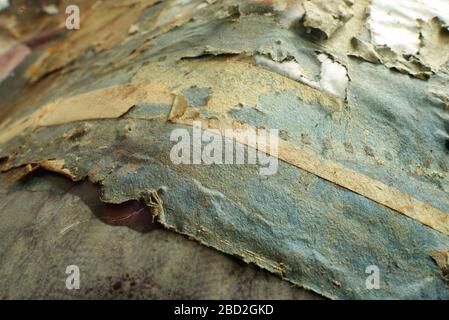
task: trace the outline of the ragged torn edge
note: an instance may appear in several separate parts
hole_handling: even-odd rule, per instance
[[[410,195],[386,184],[350,169],[334,161],[327,159],[312,151],[300,147],[292,143],[277,137],[269,138],[278,140],[278,148],[274,152],[266,146],[262,146],[242,135],[237,135],[233,137],[237,142],[258,150],[317,176],[391,209],[435,230],[449,236],[449,213],[443,211],[417,199]],[[243,123],[223,118],[199,118],[197,112],[189,108],[186,98],[178,97],[175,101],[168,120],[173,123],[193,126],[195,121],[200,121],[203,129],[226,139],[225,130],[230,129],[248,129],[257,130]]]
[[[405,55],[397,53],[387,46],[384,45],[380,46],[375,46],[368,42],[362,40],[354,36],[351,40],[351,44],[353,48],[352,52],[348,53],[348,56],[357,58],[375,64],[381,64],[388,68],[421,80],[428,80],[436,71],[429,66],[423,63],[419,57],[414,55]]]
[[[190,233],[184,231],[180,231],[176,226],[170,224],[167,218],[163,201],[160,194],[167,192],[167,188],[163,186],[156,189],[141,190],[138,195],[127,200],[133,200],[142,201],[148,208],[152,216],[153,222],[157,221],[167,229],[187,236],[192,240],[197,241],[203,245],[214,248],[227,254],[231,254],[236,256],[247,263],[254,263],[263,268],[283,278],[285,270],[285,266],[281,263],[276,262],[249,250],[242,248],[237,249],[228,242],[215,237],[217,242],[221,244],[221,246],[216,245],[216,243],[208,243]],[[88,172],[86,176],[79,176],[74,172],[72,173],[69,168],[64,167],[64,160],[49,160],[27,165],[10,170],[10,180],[20,179],[37,170],[40,169],[61,174],[73,181],[80,181],[87,178],[93,183],[97,184],[101,184],[101,180],[96,179],[95,168]],[[202,226],[196,226],[203,232],[208,231]],[[114,203],[103,199],[101,196],[100,200],[106,203]],[[299,284],[309,290],[313,290],[312,288]]]
[[[325,40],[329,38],[348,21],[354,16],[352,9],[353,2],[349,0],[339,1],[317,0],[307,0],[303,3],[304,11],[304,15],[302,23],[305,28],[307,33],[312,34],[312,36],[321,40]]]
[[[321,65],[321,74],[317,75],[320,79],[319,81],[313,80],[305,76],[301,70],[301,66],[293,56],[287,56],[285,59],[278,61],[272,58],[266,53],[256,51],[249,54],[242,55],[240,51],[224,51],[211,48],[206,48],[203,52],[201,56],[184,56],[182,59],[184,60],[210,56],[216,57],[237,56],[247,57],[252,60],[257,66],[308,86],[313,89],[320,91],[339,99],[342,103],[346,102],[347,94],[347,90],[350,79],[347,68],[343,63],[339,62],[333,54],[316,51],[316,57]]]
[[[173,88],[169,81],[156,78],[149,80],[139,81],[134,84],[128,84],[99,89],[68,98],[61,98],[39,107],[36,111],[28,115],[12,120],[5,121],[0,127],[0,144],[5,143],[14,137],[21,134],[26,133],[41,127],[56,125],[79,121],[115,118],[125,115],[135,104],[149,102],[171,105],[173,101]],[[317,89],[306,86],[310,88],[310,97],[317,98],[322,106],[330,107],[337,117],[345,102],[340,98]],[[240,62],[251,68],[253,61],[238,62],[238,60],[231,63],[234,68],[240,68]],[[308,92],[305,87],[295,89],[302,98],[308,95],[301,95]],[[169,69],[170,72],[176,73],[178,69]],[[288,76],[280,75],[292,81]],[[260,72],[266,68],[259,67]],[[222,66],[229,67],[229,63]],[[240,76],[248,76],[246,73]],[[258,69],[252,70],[257,73]],[[140,118],[133,115],[135,119]],[[265,72],[267,77],[269,72]],[[147,118],[142,120],[151,120]],[[317,93],[324,93],[323,95]]]
[[[404,13],[398,9],[402,4],[388,3],[383,0],[375,0],[372,4],[366,28],[362,33],[367,34],[369,39],[361,35],[356,36],[351,39],[352,51],[348,55],[376,64],[382,64],[388,68],[422,80],[427,80],[441,69],[449,60],[449,31],[447,23],[434,6],[424,7],[427,5],[415,0],[405,2],[401,0],[406,6]],[[393,25],[387,24],[391,22]]]
[[[145,85],[127,85],[122,88],[125,92],[119,93],[120,86],[103,89],[73,97],[60,102],[59,107],[55,108],[48,107],[37,111],[39,117],[32,117],[35,121],[50,125],[62,124],[75,121],[88,120],[93,120],[101,118],[118,118],[128,111],[134,104],[142,102],[172,104],[172,108],[168,118],[168,122],[192,126],[195,121],[201,121],[202,127],[224,137],[226,129],[255,129],[243,123],[225,118],[201,118],[197,109],[190,106],[186,98],[181,95],[173,96],[164,84],[158,82]],[[243,137],[236,135],[236,141],[265,153],[326,180],[356,193],[417,221],[444,234],[449,236],[449,214],[428,204],[418,200],[410,195],[376,180],[347,168],[337,162],[324,158],[320,155],[310,150],[305,149],[285,140],[275,137],[278,142],[278,152],[274,153],[270,150],[264,149]],[[76,175],[65,168],[63,160],[50,160],[42,163],[29,164],[18,173],[19,177],[40,168],[60,173],[70,178]],[[105,109],[103,103],[107,101],[118,103],[115,108]],[[2,171],[7,171],[11,170],[6,161]],[[84,106],[81,110],[73,107],[74,105]],[[49,118],[45,117],[49,111],[53,114]],[[0,137],[5,138],[4,131]],[[6,134],[12,134],[10,129]]]
[[[441,68],[449,59],[449,27],[444,21],[437,17],[435,17],[427,21],[420,20],[418,21],[420,28],[420,41],[421,45],[417,54],[417,55],[423,63],[431,67],[434,72],[438,72]]]
[[[449,21],[449,3],[444,0],[398,0],[394,1],[384,0],[372,0],[369,9],[369,17],[367,23],[368,24],[373,44],[378,45],[386,45],[394,51],[400,54],[409,55],[416,55],[422,45],[420,37],[420,25],[419,21],[429,21],[436,17],[442,22],[440,26],[446,28]]]
[[[65,99],[60,99],[46,105],[24,118],[19,119],[15,122],[2,128],[0,132],[0,143],[5,143],[15,136],[30,128],[33,130],[40,127],[59,125],[67,123],[80,121],[117,118],[125,114],[135,105],[142,102],[154,102],[164,104],[171,104],[173,101],[173,97],[166,85],[161,82],[156,82],[144,85],[122,85],[110,87],[89,92]]]
[[[58,160],[52,159],[54,160],[47,160],[35,163],[31,163],[17,168],[13,168],[12,170],[5,170],[10,172],[7,180],[13,181],[17,181],[21,180],[25,177],[39,169],[60,174],[73,181],[76,181],[76,174],[69,169],[65,167],[65,160]]]
[[[449,287],[449,251],[431,251],[429,255],[433,260],[440,270],[442,275],[442,277],[448,287]]]
[[[256,64],[270,71],[275,72],[317,90],[323,91],[329,94],[342,99],[346,101],[347,91],[350,79],[348,73],[347,68],[331,55],[326,53],[316,52],[316,57],[321,64],[321,69],[319,77],[319,81],[308,79],[301,70],[300,64],[292,58],[286,60],[281,62],[277,62],[263,55],[258,54],[255,57]]]

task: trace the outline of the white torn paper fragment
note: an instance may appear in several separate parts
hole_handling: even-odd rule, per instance
[[[417,19],[427,21],[435,17],[447,23],[449,22],[449,1],[445,0],[372,0],[370,11],[369,26],[373,43],[377,45],[386,45],[398,53],[405,54],[416,54],[420,47],[420,29]]]
[[[258,54],[255,58],[257,65],[258,65],[266,69],[277,73],[296,81],[300,82],[316,89],[321,89],[318,83],[315,82],[308,79],[302,74],[300,66],[296,61],[291,61],[277,62],[270,59],[266,57]]]
[[[318,58],[321,63],[321,71],[319,84],[322,89],[327,92],[338,97],[345,98],[346,96],[346,90],[348,86],[349,82],[349,78],[347,74],[347,70],[344,66],[330,58],[327,54],[322,53],[318,55]]]
[[[357,57],[369,62],[373,63],[375,64],[380,63],[381,59],[379,55],[376,51],[372,44],[364,41],[355,37],[354,36],[351,40],[351,44],[353,49],[349,54],[351,56]]]
[[[293,60],[291,61],[276,62],[262,55],[257,55],[255,58],[256,64],[266,69],[284,76],[309,86],[315,89],[324,91],[332,95],[342,98],[346,98],[346,91],[349,81],[346,68],[344,66],[328,57],[328,55],[321,53],[317,57],[321,63],[320,82],[308,79],[301,71],[300,64]]]

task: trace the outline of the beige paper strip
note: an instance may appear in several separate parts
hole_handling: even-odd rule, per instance
[[[165,83],[161,82],[153,82],[148,84],[136,85],[129,84],[109,87],[96,90],[71,97],[56,100],[41,107],[27,117],[21,118],[0,131],[0,143],[4,143],[29,128],[43,127],[62,124],[79,121],[116,118],[120,117],[131,109],[135,104],[147,102],[149,103],[170,104],[173,102],[173,97]]]
[[[53,102],[41,108],[27,118],[19,120],[0,131],[0,143],[4,143],[28,127],[56,125],[76,121],[110,118],[116,118],[127,112],[134,104],[139,102],[156,103],[173,103],[173,108],[168,120],[174,123],[193,125],[193,121],[201,121],[205,124],[204,128],[217,129],[223,137],[225,129],[233,129],[237,125],[241,129],[248,128],[248,126],[231,122],[225,119],[198,119],[199,115],[197,110],[189,107],[185,98],[179,96],[174,99],[165,83],[159,82],[142,85],[129,85],[113,87],[98,90],[70,98]],[[288,163],[363,196],[409,217],[442,233],[449,235],[449,214],[415,198],[408,194],[388,185],[345,167],[337,162],[327,159],[311,151],[279,138],[278,154],[271,154],[269,150],[261,150]],[[236,136],[236,140],[241,143],[257,149],[260,147],[247,141],[246,137]]]
[[[235,135],[234,139],[238,142],[253,148],[258,149],[272,156],[340,186],[396,211],[444,234],[449,235],[449,214],[422,201],[418,200],[410,195],[386,184],[350,169],[334,161],[324,158],[320,155],[312,151],[300,147],[290,142],[278,138],[278,154],[272,154],[270,150],[262,150],[254,141],[250,141],[243,135]],[[218,130],[223,137],[226,129],[240,129],[249,128],[255,130],[246,125],[237,124],[233,123],[228,120],[202,120],[202,127],[208,130]],[[192,125],[195,120],[181,117],[182,118],[169,118],[171,122],[188,125]],[[178,108],[175,103],[174,108]]]

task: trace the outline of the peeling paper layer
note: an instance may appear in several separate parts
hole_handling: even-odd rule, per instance
[[[300,65],[296,62],[292,60],[290,61],[277,62],[270,59],[261,55],[257,55],[255,58],[257,64],[271,71],[278,73],[291,79],[299,82],[309,86],[315,89],[320,90],[322,89],[320,85],[314,81],[308,79],[302,73]]]
[[[334,33],[338,29],[346,23],[353,15],[352,11],[346,1],[311,0],[306,0],[303,4],[305,10],[305,14],[303,23],[305,27],[321,31],[326,39],[330,38]]]
[[[447,23],[449,22],[449,2],[445,0],[373,0],[370,9],[369,27],[371,32],[372,41],[377,45],[385,45],[391,48],[398,53],[411,55],[417,53],[421,45],[420,38],[420,31],[417,19],[427,21],[436,16]]]
[[[440,20],[438,18],[434,18],[429,21],[420,23],[421,28],[420,35],[422,46],[419,50],[419,56],[422,61],[437,71],[449,60],[449,29],[443,27]]]
[[[317,59],[321,62],[320,80],[318,82],[307,78],[301,70],[300,64],[293,60],[289,61],[277,62],[263,56],[259,55],[255,57],[256,63],[268,70],[272,71],[309,86],[312,88],[326,92],[331,95],[344,99],[346,98],[346,90],[349,83],[349,79],[346,68],[339,63],[334,61],[327,55],[322,53],[317,55]]]
[[[254,1],[261,5],[216,18],[217,10],[230,6],[235,9],[235,1],[202,2],[202,13],[190,20],[190,9],[201,1],[165,1],[143,10],[135,6],[132,15],[120,20],[122,36],[102,47],[110,49],[86,57],[75,55],[63,60],[64,49],[55,52],[61,71],[39,79],[35,85],[24,88],[23,95],[7,97],[7,104],[20,105],[10,122],[0,126],[0,155],[5,173],[19,179],[39,168],[62,174],[75,181],[86,179],[101,185],[101,201],[116,204],[138,199],[143,200],[164,226],[209,246],[265,268],[287,280],[331,298],[350,299],[449,299],[449,292],[441,271],[446,269],[446,260],[433,252],[447,253],[449,246],[449,173],[447,111],[447,75],[440,71],[426,82],[389,70],[383,66],[345,58],[345,53],[329,52],[278,22],[271,1]],[[213,128],[229,123],[256,128],[278,128],[280,133],[279,171],[271,177],[260,177],[258,165],[175,165],[169,156],[174,144],[170,137],[174,129],[193,130],[191,120],[200,120],[204,128]],[[365,267],[375,264],[383,273],[380,290],[367,290]],[[86,33],[111,29],[103,8],[91,16]],[[325,85],[336,93],[343,92],[341,84],[350,78],[345,101],[320,89]],[[129,36],[129,28],[138,18],[146,21],[139,26],[141,31]],[[268,57],[263,67],[254,64],[252,57],[258,54]],[[163,18],[161,27],[144,34],[156,20],[155,15]],[[68,42],[61,48],[84,49],[86,44]],[[181,17],[166,19],[165,10],[180,12]],[[382,58],[390,54],[397,60],[396,52],[385,46]],[[319,90],[299,82],[309,79]],[[179,5],[188,9],[186,14],[172,7]],[[255,146],[242,143],[245,151]],[[69,69],[65,63],[77,60]]]
[[[354,36],[351,40],[351,44],[353,48],[353,51],[348,55],[357,57],[369,62],[374,63],[376,64],[381,62],[381,59],[379,55],[376,51],[372,44],[359,39],[355,37]]]
[[[322,53],[317,56],[321,64],[320,87],[325,91],[338,97],[342,98],[346,98],[346,90],[349,84],[349,80],[346,68],[339,63],[332,60],[328,55]]]
[[[129,85],[102,89],[65,99],[60,99],[43,106],[28,117],[19,120],[1,131],[0,138],[0,142],[4,143],[16,135],[21,133],[28,128],[33,128],[64,124],[72,122],[97,119],[118,118],[129,110],[138,103],[150,101],[163,104],[166,103],[171,103],[172,99],[171,95],[161,83],[156,83],[156,85]]]

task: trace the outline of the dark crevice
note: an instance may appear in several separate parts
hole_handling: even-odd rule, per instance
[[[64,193],[73,195],[77,197],[88,206],[91,211],[99,220],[108,225],[126,227],[140,233],[147,233],[164,228],[154,220],[154,213],[152,208],[147,207],[144,201],[130,200],[120,204],[113,204],[105,203],[100,200],[100,186],[94,184],[86,179],[79,182],[73,182],[66,178],[56,173],[48,172],[40,169],[27,177],[22,182],[18,182],[28,189],[32,185],[39,184],[38,180],[45,180],[45,184],[51,184],[51,190],[60,190]]]

